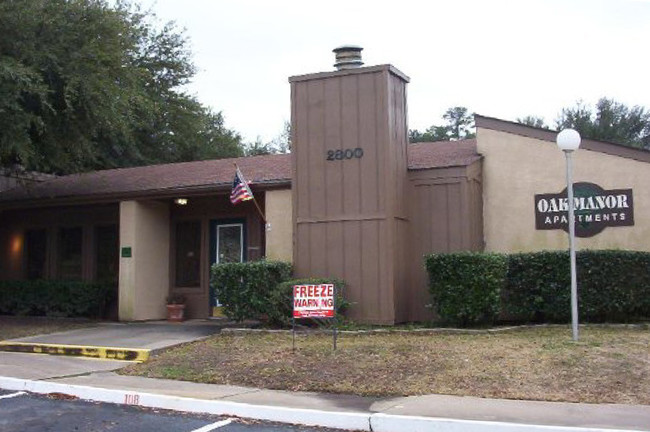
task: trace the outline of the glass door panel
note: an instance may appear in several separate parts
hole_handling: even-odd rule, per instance
[[[243,222],[239,223],[233,223],[234,221],[225,222],[213,221],[212,238],[213,238],[212,249],[212,262],[217,264],[234,263],[244,262],[245,258],[245,226]],[[213,293],[211,296],[212,315],[216,317],[224,317],[223,306]]]
[[[216,255],[217,259],[217,263],[230,263],[243,262],[243,224],[233,224],[231,225],[217,225],[217,251]]]

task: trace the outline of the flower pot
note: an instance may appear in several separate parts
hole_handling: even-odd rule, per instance
[[[184,319],[184,314],[185,304],[167,304],[167,320],[171,322],[182,322]]]

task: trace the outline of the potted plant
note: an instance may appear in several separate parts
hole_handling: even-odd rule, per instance
[[[171,322],[181,322],[184,320],[185,300],[184,296],[180,294],[170,294],[167,298],[167,320]]]

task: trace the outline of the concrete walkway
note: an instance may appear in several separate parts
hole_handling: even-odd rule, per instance
[[[219,332],[225,327],[232,326],[232,322],[221,320],[193,320],[180,323],[169,323],[165,321],[133,323],[101,323],[96,326],[50,334],[33,336],[0,341],[0,351],[46,354],[77,357],[87,357],[114,360],[125,360],[144,361],[148,359],[149,355],[161,350],[181,344],[196,341]]]
[[[368,398],[355,396],[277,391],[243,387],[205,384],[119,375],[114,371],[129,364],[128,362],[4,352],[0,352],[0,389],[33,391],[39,393],[59,392],[97,401],[138,404],[143,406],[255,418],[263,420],[281,421],[353,429],[392,432],[444,431],[465,432],[510,431],[514,432],[591,431],[650,431],[650,406],[603,404],[583,404],[503,400],[437,395],[391,398]],[[182,336],[178,326],[167,329],[157,323],[144,326],[108,325],[101,329],[102,343],[109,343],[111,335],[121,335],[120,343],[133,346],[162,347],[202,337],[215,331],[198,324]],[[76,330],[70,333],[81,343],[88,343],[87,332]],[[63,341],[60,334],[28,339],[34,340]]]
[[[96,326],[50,334],[19,338],[10,341],[29,343],[77,345],[82,346],[105,346],[157,350],[166,348],[183,343],[190,342],[218,333],[223,327],[233,324],[226,321],[192,320],[181,323],[169,323],[164,321],[127,323],[101,323]]]

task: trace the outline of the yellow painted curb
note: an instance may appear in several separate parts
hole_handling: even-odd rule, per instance
[[[109,347],[55,344],[35,343],[4,341],[0,341],[0,351],[44,354],[70,356],[85,357],[104,359],[140,362],[146,361],[149,357],[150,350],[145,349]]]

